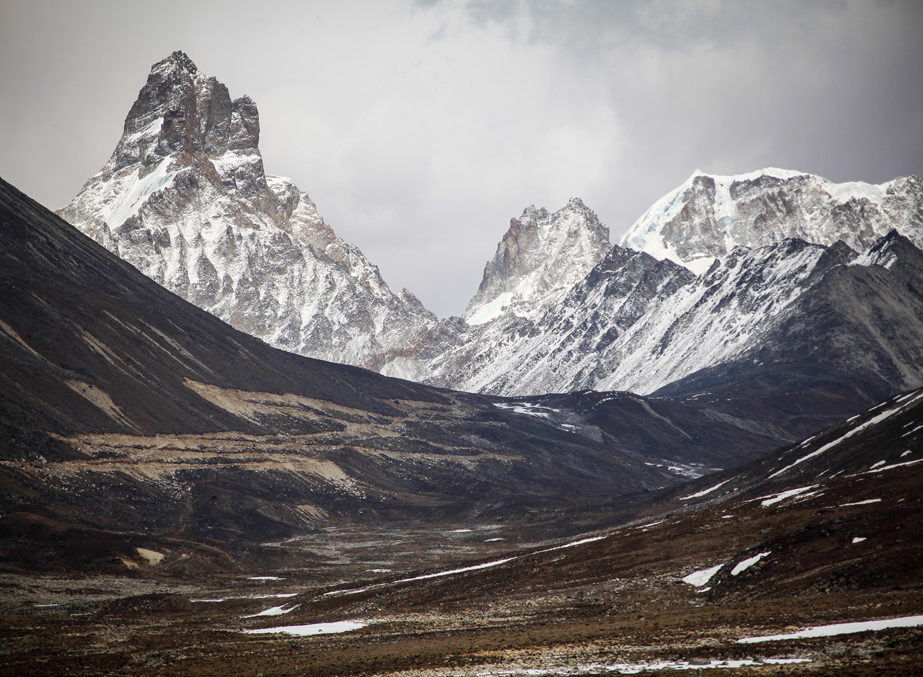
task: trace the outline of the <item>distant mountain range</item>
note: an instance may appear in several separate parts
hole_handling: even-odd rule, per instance
[[[463,316],[438,320],[406,289],[395,295],[358,249],[337,237],[308,198],[288,180],[265,175],[258,147],[259,127],[256,105],[246,97],[232,101],[225,86],[201,73],[185,54],[177,52],[154,66],[126,120],[124,134],[108,163],[60,214],[78,228],[164,286],[234,326],[286,351],[374,369],[380,373],[453,389],[512,396],[591,390],[686,395],[747,382],[774,393],[838,389],[866,405],[923,382],[923,318],[920,289],[923,230],[923,180],[911,176],[875,186],[862,183],[834,184],[822,178],[788,170],[769,169],[738,176],[712,176],[699,172],[653,206],[613,247],[607,229],[578,198],[554,213],[530,207],[512,221]]]

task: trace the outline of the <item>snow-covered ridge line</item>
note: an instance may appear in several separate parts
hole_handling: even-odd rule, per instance
[[[858,181],[835,183],[819,176],[791,170],[767,168],[758,171],[726,176],[695,171],[684,183],[661,198],[636,221],[620,240],[620,245],[648,253],[660,260],[669,259],[702,274],[715,259],[727,256],[736,246],[755,247],[793,237],[828,246],[840,239],[854,249],[865,249],[877,238],[896,228],[919,246],[923,246],[923,181],[918,177],[903,177],[877,185]]]

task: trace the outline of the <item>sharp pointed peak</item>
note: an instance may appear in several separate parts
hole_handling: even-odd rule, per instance
[[[168,66],[178,67],[194,75],[199,71],[196,65],[186,53],[180,50],[176,50],[166,58],[153,65],[151,69],[153,72]]]

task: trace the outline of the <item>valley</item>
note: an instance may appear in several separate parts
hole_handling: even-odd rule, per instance
[[[818,455],[826,467],[865,468],[780,492],[758,479],[786,470],[788,455],[778,454],[722,481],[697,482],[705,489],[676,491],[649,499],[647,513],[615,528],[596,529],[578,538],[539,541],[520,520],[486,521],[461,528],[436,524],[353,529],[319,526],[314,534],[274,545],[298,553],[299,565],[211,574],[171,572],[161,564],[138,564],[130,575],[4,575],[3,674],[214,674],[230,670],[267,675],[462,675],[687,674],[715,670],[717,674],[914,674],[923,641],[920,540],[922,449],[918,433],[906,441],[907,450],[873,462],[860,460],[861,446],[922,425],[919,392],[912,407],[855,434]],[[832,634],[742,642],[760,636],[791,635],[810,627],[877,622],[899,626]],[[803,458],[831,444],[820,440],[794,448]]]

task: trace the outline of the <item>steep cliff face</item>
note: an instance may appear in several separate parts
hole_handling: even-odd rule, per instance
[[[511,219],[509,229],[499,244],[495,256],[487,263],[479,289],[467,306],[464,316],[470,325],[483,324],[505,313],[535,319],[547,308],[556,303],[604,257],[609,248],[609,230],[579,198],[572,198],[565,207],[551,214],[544,208],[527,207],[519,218]]]
[[[256,106],[247,96],[232,100],[225,85],[201,73],[185,54],[177,52],[154,66],[126,120],[123,135],[107,164],[59,215],[165,287],[242,330],[280,348],[303,355],[381,369],[395,349],[402,349],[413,335],[437,320],[409,291],[394,294],[359,249],[340,239],[318,214],[314,203],[288,179],[266,175],[259,149],[259,120]]]
[[[680,263],[701,274],[717,258],[725,257],[735,246],[758,247],[793,238],[829,246],[840,239],[856,251],[864,249],[895,228],[918,246],[923,246],[923,180],[915,176],[903,177],[878,185],[855,182],[836,184],[818,176],[780,169],[766,169],[745,175],[731,176],[708,175],[697,171],[684,184],[655,203],[622,238],[620,245]]]

